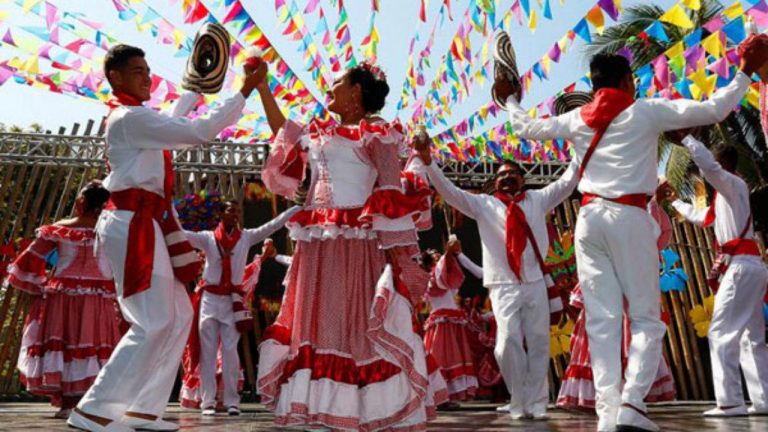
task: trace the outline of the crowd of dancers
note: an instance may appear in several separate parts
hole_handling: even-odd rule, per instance
[[[618,55],[598,54],[590,62],[592,94],[553,117],[535,120],[520,107],[519,84],[511,73],[496,74],[492,97],[508,111],[512,129],[524,139],[568,139],[575,154],[564,176],[540,190],[526,189],[524,169],[512,160],[499,164],[492,194],[470,193],[451,184],[432,157],[431,141],[422,130],[409,139],[400,124],[378,118],[389,90],[383,71],[366,62],[349,69],[332,83],[327,108],[336,119],[301,124],[286,118],[267,85],[267,64],[259,59],[246,63],[241,90],[203,118],[187,119],[201,95],[185,92],[169,112],[157,112],[141,105],[150,98],[150,71],[141,49],[123,44],[110,49],[103,68],[114,94],[105,132],[109,172],[103,182],[90,182],[78,195],[74,217],[38,228],[36,239],[9,269],[9,284],[35,296],[25,326],[18,366],[23,382],[32,393],[49,396],[69,425],[87,431],[177,430],[179,426],[162,418],[183,357],[182,406],[200,409],[203,416],[238,415],[242,374],[237,351],[239,336],[253,324],[249,309],[261,261],[276,255],[269,241],[253,263],[248,263],[248,250],[285,225],[296,245],[293,257],[280,257],[288,267],[280,312],[259,343],[256,389],[278,425],[337,430],[424,430],[438,408],[473,399],[480,389],[504,383],[510,403],[502,408],[514,422],[548,419],[550,325],[575,319],[570,359],[556,403],[559,407],[595,410],[599,431],[660,429],[647,415],[646,402],[674,399],[676,388],[661,346],[666,327],[661,318],[658,255],[670,238],[670,221],[662,207],[666,202],[692,223],[713,225],[718,244],[717,293],[708,337],[717,405],[704,416],[768,415],[768,359],[762,303],[768,275],[753,235],[747,185],[736,173],[738,155],[731,146],[709,151],[690,129],[723,120],[744,96],[754,75],[768,81],[768,36],[753,36],[740,46],[741,63],[733,81],[705,101],[637,99],[629,61]],[[222,206],[220,224],[214,231],[184,232],[174,215],[172,150],[205,144],[238,119],[251,92],[257,91],[275,138],[262,177],[268,189],[298,204],[257,229],[240,229],[240,203],[231,200]],[[565,308],[545,259],[551,241],[546,216],[577,189],[583,197],[574,235],[578,282]],[[698,210],[678,199],[670,185],[657,180],[658,139],[662,133],[685,147],[717,193],[709,209]],[[451,237],[443,253],[418,250],[418,232],[431,227],[431,184],[449,205],[477,222],[482,248],[482,266],[463,256],[460,242]],[[457,305],[455,298],[466,270],[479,278],[488,290],[492,314]],[[431,312],[422,326],[414,315],[421,301],[428,301]],[[744,404],[740,367],[752,405]],[[502,49],[497,60],[511,72]],[[411,151],[405,164],[400,157],[405,147]],[[186,287],[198,281],[192,296]]]

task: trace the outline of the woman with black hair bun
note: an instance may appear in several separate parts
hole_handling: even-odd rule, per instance
[[[91,385],[122,335],[121,326],[123,322],[115,303],[115,293],[111,267],[105,256],[94,251],[95,225],[101,211],[109,197],[109,192],[96,179],[87,184],[79,193],[75,203],[75,217],[40,227],[36,232],[36,239],[19,256],[9,268],[8,284],[33,296],[24,328],[22,343],[17,365],[22,382],[32,394],[50,397],[53,406],[60,408],[54,417],[65,419]]]
[[[430,375],[423,343],[412,326],[411,299],[420,299],[427,286],[428,274],[411,258],[419,255],[414,218],[429,207],[428,188],[415,193],[404,193],[399,156],[408,150],[401,124],[387,122],[376,114],[383,108],[389,89],[384,73],[373,64],[363,63],[348,70],[334,81],[328,96],[327,109],[336,116],[332,121],[313,120],[307,127],[285,119],[264,79],[258,87],[270,126],[276,136],[262,177],[270,191],[293,199],[301,188],[307,161],[312,167],[305,205],[286,225],[297,244],[286,282],[286,290],[276,323],[267,329],[260,350],[257,387],[266,406],[274,411],[278,425],[305,425],[342,430],[425,430],[427,418],[432,416],[436,405],[448,399],[439,371]]]

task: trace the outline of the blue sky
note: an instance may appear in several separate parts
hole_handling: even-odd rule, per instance
[[[426,25],[418,20],[419,0],[380,0],[381,11],[375,23],[382,39],[378,49],[379,63],[387,73],[391,90],[383,116],[392,120],[405,76],[408,58],[408,45],[416,30],[420,31],[421,41],[416,50],[423,48],[442,1],[430,0]],[[0,87],[0,122],[25,126],[37,121],[50,130],[106,115],[106,106],[16,84],[10,80]],[[106,32],[124,42],[146,49],[149,65],[163,77],[180,82],[186,59],[174,58],[170,47],[157,45],[148,34],[139,32],[134,23],[120,21],[111,0],[48,0],[63,10],[83,13],[85,18],[106,24]],[[551,0],[553,20],[546,20],[539,13],[537,29],[533,32],[513,20],[509,30],[515,44],[520,70],[526,70],[572,27],[595,4],[596,0]],[[273,0],[243,1],[251,15],[283,57],[305,81],[315,94],[319,94],[308,74],[302,70],[303,60],[298,43],[281,35],[284,25],[279,23]],[[534,105],[584,74],[586,70],[586,61],[582,56],[583,45],[579,41],[562,58],[561,63],[553,63],[550,81],[535,82],[523,105]],[[451,0],[454,21],[447,20],[439,27],[431,61],[433,68],[424,72],[428,83],[434,78],[434,70],[445,53],[464,13],[471,0]],[[345,5],[349,14],[353,45],[357,48],[369,29],[371,0],[346,0]],[[25,16],[21,7],[12,1],[0,3],[0,11],[9,11],[10,15],[0,26],[1,32],[27,25],[45,26],[44,19],[31,14]],[[482,87],[474,85],[470,97],[454,109],[447,123],[455,124],[489,100],[489,83]],[[180,0],[145,0],[165,18],[193,36],[198,26],[184,25]],[[332,28],[336,22],[336,14],[329,0],[320,0]],[[0,46],[0,60],[6,60],[20,53],[11,47]],[[513,0],[495,0],[499,17],[511,6]],[[315,29],[317,13],[306,17],[309,30]],[[672,0],[656,0],[652,2],[666,8],[677,2]],[[220,0],[205,0],[206,6],[215,11]],[[473,40],[473,50],[480,46],[482,36],[476,35]],[[623,0],[625,7],[647,1]],[[261,105],[254,95],[249,103],[255,108]],[[307,0],[297,0],[302,10]],[[403,118],[410,118],[410,110],[405,110]],[[359,60],[363,54],[356,49],[355,54]],[[41,62],[42,71],[50,70]]]

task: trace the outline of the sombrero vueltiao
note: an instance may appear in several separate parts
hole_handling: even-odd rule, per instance
[[[185,74],[182,81],[182,87],[187,90],[202,93],[212,94],[220,91],[225,80],[230,54],[230,41],[229,34],[223,26],[215,23],[206,23],[198,32],[195,38],[193,49],[187,63]]]
[[[593,96],[591,93],[582,91],[575,91],[571,92],[565,93],[557,97],[554,103],[555,115],[561,115],[587,104],[593,101]]]
[[[516,62],[516,55],[509,36],[506,32],[500,31],[496,36],[493,47],[494,69],[494,74],[495,78],[504,77],[512,83],[514,87],[513,93],[517,100],[520,100],[522,92],[522,87],[520,82],[520,78]],[[492,94],[493,100],[500,108],[505,109],[506,100],[502,100],[493,89]]]

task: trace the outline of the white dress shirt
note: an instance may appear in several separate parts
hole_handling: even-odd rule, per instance
[[[245,104],[245,98],[239,92],[212,111],[209,117],[191,120],[184,117],[193,109],[201,95],[186,91],[174,105],[170,113],[159,112],[143,106],[119,106],[108,117],[106,127],[106,151],[111,169],[104,181],[104,187],[112,192],[135,188],[140,188],[164,196],[164,179],[165,175],[163,150],[180,149],[208,143],[217,136],[221,130],[234,123],[240,116]]]
[[[234,286],[243,283],[243,276],[250,248],[254,245],[264,240],[284,226],[287,220],[302,208],[295,205],[279,215],[274,219],[258,228],[242,230],[240,239],[233,249],[230,263],[231,267],[231,281]],[[198,232],[184,231],[187,238],[193,247],[205,252],[205,263],[202,277],[207,285],[220,285],[222,266],[221,255],[217,246],[213,231],[202,231]]]
[[[749,189],[745,181],[738,176],[727,171],[716,161],[712,153],[700,142],[691,136],[687,136],[683,141],[684,146],[688,149],[692,159],[700,169],[704,177],[714,188],[718,194],[715,203],[715,213],[714,230],[716,238],[721,245],[739,237],[745,226],[750,215]],[[692,205],[676,199],[671,205],[689,222],[699,225],[703,224],[708,208],[695,209]],[[751,222],[744,237],[748,239],[754,238]]]
[[[483,285],[487,287],[502,284],[515,284],[535,282],[544,278],[530,243],[526,244],[522,259],[522,281],[515,276],[508,263],[505,240],[506,230],[507,206],[494,196],[483,194],[473,194],[458,188],[447,179],[439,167],[434,162],[427,167],[428,175],[438,193],[444,198],[446,202],[477,222],[481,240],[482,250]],[[545,218],[548,213],[572,193],[577,183],[576,165],[572,163],[560,179],[542,189],[526,191],[526,198],[518,204],[523,211],[544,259],[548,250],[549,242]]]
[[[657,154],[659,134],[667,131],[712,124],[723,120],[743,97],[751,82],[750,78],[742,72],[738,72],[735,78],[725,87],[717,91],[706,101],[701,102],[684,99],[670,100],[659,98],[640,99],[617,116],[609,126],[589,162],[579,186],[579,192],[592,193],[609,199],[631,194],[654,194],[657,184]],[[574,146],[577,162],[581,162],[596,132],[582,120],[580,108],[562,115],[545,119],[532,119],[511,96],[507,102],[512,128],[521,138],[539,140],[563,138],[570,141]]]

